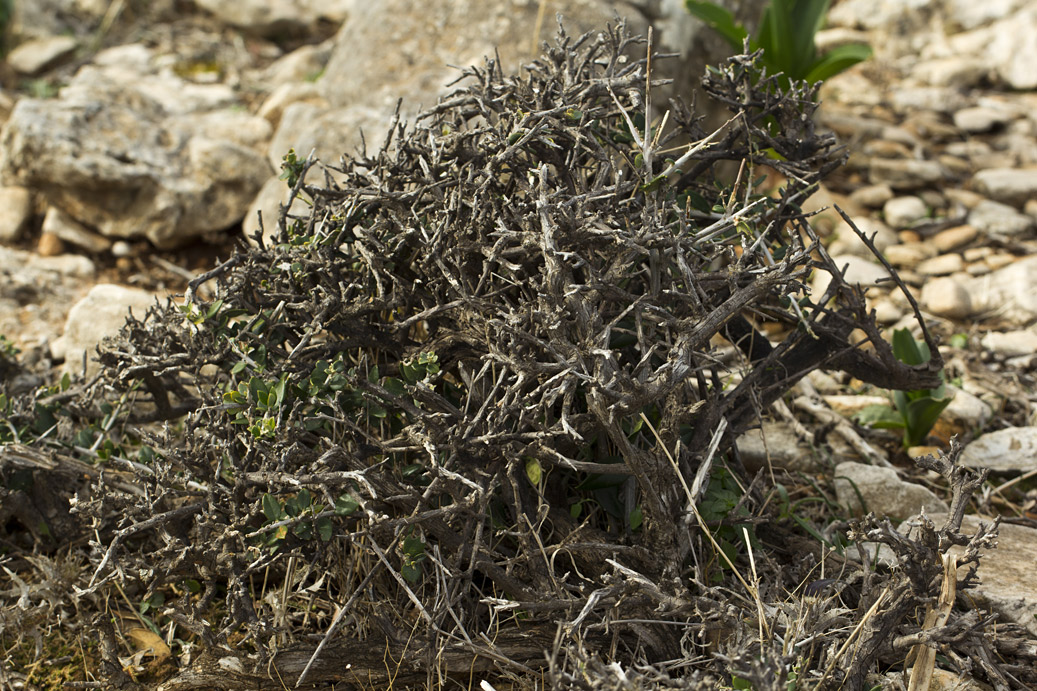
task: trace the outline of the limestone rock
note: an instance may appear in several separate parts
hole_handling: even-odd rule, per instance
[[[342,22],[356,3],[351,0],[247,0],[236,0],[232,3],[221,0],[195,0],[198,6],[214,14],[217,18],[226,23],[248,31],[265,35],[271,35],[303,31],[323,19],[337,23]]]
[[[995,472],[1028,472],[1037,468],[1037,427],[1010,427],[985,434],[966,445],[961,454],[960,461],[964,466],[975,468],[988,468]]]
[[[6,61],[14,70],[24,75],[35,75],[67,57],[78,48],[78,40],[70,36],[52,36],[29,40],[17,46],[6,57]]]
[[[31,192],[23,187],[15,187],[0,186],[0,242],[12,242],[19,239],[24,228],[32,214],[32,203]]]
[[[972,180],[977,191],[998,202],[1011,205],[1017,208],[1022,208],[1027,201],[1037,199],[1037,168],[1025,169],[991,169],[978,171]]]
[[[884,216],[887,224],[894,229],[908,228],[917,221],[928,216],[929,210],[925,202],[917,196],[904,196],[893,198],[886,202],[883,208]]]
[[[897,190],[907,190],[916,189],[939,182],[944,178],[945,172],[943,168],[937,161],[927,160],[874,158],[869,165],[869,175],[872,183],[885,183]]]
[[[96,254],[106,251],[111,247],[111,240],[93,232],[56,207],[50,207],[45,215],[41,229],[43,233],[52,235],[61,241],[80,247]]]
[[[928,281],[923,285],[920,301],[923,308],[934,315],[951,319],[965,319],[975,312],[969,290],[959,280],[947,277],[940,277]]]
[[[66,359],[64,367],[65,371],[75,374],[83,374],[83,362],[86,357],[86,377],[93,376],[98,367],[94,357],[96,348],[104,338],[116,335],[125,322],[131,309],[136,318],[143,319],[148,308],[155,304],[157,296],[146,291],[109,284],[98,284],[93,287],[85,297],[74,305],[68,314],[63,335]]]
[[[247,124],[254,120],[259,132],[269,133],[269,125],[263,119],[238,113],[224,114],[231,121],[221,127],[218,114],[195,115],[168,111],[162,103],[175,99],[175,93],[158,100],[149,94],[162,84],[145,80],[146,89],[127,77],[125,68],[107,69],[91,66],[81,70],[57,100],[24,99],[18,102],[0,136],[0,172],[6,179],[39,190],[52,205],[108,237],[145,237],[159,248],[174,248],[202,235],[220,231],[238,222],[271,170],[261,153],[232,139],[239,137],[254,143],[258,136]]]
[[[852,514],[861,515],[869,511],[881,516],[888,516],[895,519],[904,519],[917,514],[922,508],[928,513],[948,511],[947,505],[929,489],[923,486],[903,481],[894,469],[848,461],[836,465],[834,483],[838,501]]]
[[[982,233],[1010,236],[1022,235],[1034,226],[1034,219],[1005,204],[989,200],[984,200],[975,206],[968,215],[968,223]]]

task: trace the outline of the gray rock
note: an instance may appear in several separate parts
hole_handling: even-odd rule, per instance
[[[888,278],[889,274],[883,266],[856,255],[847,254],[834,256],[833,261],[850,285],[859,284],[865,287],[877,284],[881,280]],[[815,299],[821,297],[831,281],[831,274],[824,271],[816,271],[812,283],[812,291]]]
[[[856,189],[850,196],[851,200],[858,204],[871,208],[880,208],[894,196],[892,189],[887,184],[878,184],[876,185],[869,185]]]
[[[975,395],[947,383],[946,388],[946,393],[952,397],[950,402],[941,414],[941,419],[949,420],[956,429],[969,432],[980,429],[993,417],[993,410],[991,406]]]
[[[923,509],[928,513],[948,511],[947,504],[926,487],[903,481],[894,469],[848,461],[836,465],[834,483],[838,502],[852,514],[861,516],[868,511],[895,519],[905,519],[916,514]]]
[[[943,254],[926,260],[918,264],[914,269],[919,273],[926,276],[945,276],[964,270],[964,262],[962,258],[959,254]]]
[[[94,358],[96,349],[104,338],[116,335],[125,322],[131,309],[136,319],[143,319],[148,308],[156,303],[156,295],[145,291],[111,284],[98,284],[93,287],[85,297],[74,305],[68,314],[63,335],[65,352],[64,371],[89,377],[97,372],[98,366]],[[86,370],[83,372],[84,356],[86,360]]]
[[[981,59],[969,56],[953,56],[928,60],[917,64],[912,71],[915,77],[924,82],[936,86],[950,87],[959,89],[974,87],[984,80],[990,73],[990,66]]]
[[[1037,62],[1037,8],[1030,2],[1027,7],[1022,7],[1007,15],[1002,15],[999,21],[948,37],[948,49],[956,54],[981,56],[986,59],[1001,80],[1015,90],[1023,91],[1037,88],[1037,71],[1032,68]]]
[[[1034,219],[1005,204],[985,199],[975,206],[968,215],[968,223],[982,233],[1010,236],[1016,236],[1025,233],[1034,226]]]
[[[1003,619],[1016,623],[1037,637],[1037,588],[1034,584],[1033,575],[1037,570],[1037,529],[1003,522],[999,527],[995,548],[981,550],[977,586],[969,591],[969,597],[977,606],[998,613]],[[989,526],[994,521],[990,517],[965,515],[961,524],[961,532],[969,537],[985,526]],[[903,534],[915,537],[920,518],[915,517],[900,525],[897,529]],[[931,513],[929,518],[938,530],[946,523],[948,515],[944,513]],[[891,563],[896,563],[896,558],[884,545],[880,552],[880,559],[893,557]],[[961,546],[953,546],[950,553],[959,557],[963,550]],[[957,578],[963,578],[968,567],[960,565]],[[947,689],[957,689],[959,681],[956,677]]]
[[[914,242],[888,246],[884,251],[884,255],[891,264],[897,267],[904,267],[913,268],[923,261],[936,255],[936,249],[928,243]]]
[[[956,126],[966,132],[975,134],[988,132],[994,128],[1004,126],[1012,119],[1012,115],[1001,110],[981,106],[961,109],[954,113],[953,119]]]
[[[946,229],[931,237],[928,241],[940,252],[948,252],[957,249],[974,241],[979,235],[977,229],[969,225],[962,225]]]
[[[925,202],[917,196],[903,196],[893,198],[886,202],[883,208],[883,212],[886,223],[894,229],[902,229],[911,227],[915,222],[928,216],[929,210]]]
[[[112,240],[93,232],[56,207],[50,207],[45,214],[41,230],[45,233],[51,233],[61,240],[94,253],[106,252],[111,246]]]
[[[1010,427],[985,434],[971,442],[963,449],[960,459],[962,465],[974,468],[988,468],[996,472],[1028,472],[1037,468],[1037,427]]]
[[[16,187],[0,186],[0,242],[13,242],[19,239],[26,224],[32,215],[33,209],[31,191],[23,187]]]
[[[819,458],[808,445],[799,440],[792,429],[783,422],[765,421],[760,428],[747,431],[736,440],[736,445],[743,463],[752,472],[759,469],[770,468],[781,468],[796,472],[812,472],[818,470],[821,465]]]
[[[869,176],[872,183],[886,183],[895,190],[912,190],[931,185],[941,181],[945,175],[944,169],[937,161],[927,160],[874,158],[870,161],[869,170]]]
[[[273,35],[307,29],[322,19],[337,23],[342,22],[357,3],[350,0],[240,0],[229,2],[222,0],[195,0],[198,6],[212,13],[222,21],[248,31],[265,35]]]
[[[981,339],[981,344],[985,349],[994,353],[1001,357],[1027,356],[1037,354],[1037,332],[1030,330],[1019,330],[1003,332],[990,332]]]
[[[982,170],[976,173],[973,179],[973,183],[977,191],[996,201],[1022,208],[1027,201],[1037,199],[1037,168],[1025,169],[994,169]]]
[[[942,4],[948,20],[966,30],[974,29],[1005,17],[1025,7],[1031,0],[987,0],[983,2],[975,2],[975,0],[945,0]]]
[[[969,290],[958,279],[942,277],[927,281],[923,286],[920,298],[921,305],[927,311],[937,316],[952,319],[963,319],[968,317],[975,311]]]
[[[965,107],[967,103],[964,97],[959,90],[947,87],[931,86],[901,86],[893,89],[891,96],[892,105],[895,110],[901,113],[914,110],[923,110],[938,113],[951,113]]]
[[[92,66],[82,70],[56,100],[23,99],[18,103],[0,135],[0,171],[7,179],[40,191],[52,205],[108,237],[145,237],[159,248],[174,248],[202,235],[222,230],[239,221],[271,170],[262,154],[229,138],[217,139],[197,130],[201,121],[209,131],[221,132],[218,115],[190,116],[170,111],[117,69],[113,74]],[[229,123],[222,127],[222,134],[249,139],[257,135],[244,123],[254,120],[259,131],[269,132],[269,124],[260,118],[228,112]],[[174,93],[162,100],[175,100]]]
[[[14,48],[6,57],[7,63],[16,71],[24,75],[34,75],[54,65],[72,54],[78,48],[78,40],[70,36],[51,36],[27,41]]]
[[[832,231],[835,237],[829,248],[830,254],[851,254],[866,258],[872,258],[872,253],[860,237],[843,219],[839,217]],[[870,239],[877,249],[881,252],[898,241],[896,233],[882,221],[865,216],[853,219],[854,223],[861,232]]]

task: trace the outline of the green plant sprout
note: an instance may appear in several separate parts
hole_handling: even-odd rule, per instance
[[[873,405],[865,407],[855,417],[858,422],[874,428],[903,430],[903,444],[905,448],[921,445],[952,398],[946,390],[942,371],[940,377],[941,383],[939,388],[892,392],[894,407],[883,405]],[[925,342],[916,340],[907,328],[894,331],[892,346],[893,354],[902,362],[909,365],[920,365],[930,361],[931,355]]]
[[[736,21],[730,11],[714,3],[697,0],[684,0],[687,11],[713,28],[729,43],[734,51],[741,52],[746,38],[751,52],[762,48],[762,62],[769,74],[782,73],[781,85],[786,88],[791,80],[804,80],[812,84],[840,73],[869,58],[872,53],[870,46],[863,44],[844,44],[819,56],[814,37],[821,28],[832,0],[774,0],[764,9],[756,37],[750,39],[744,25]]]

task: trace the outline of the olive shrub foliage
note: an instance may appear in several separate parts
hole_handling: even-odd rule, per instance
[[[308,651],[295,658],[311,680],[336,678],[321,662],[337,640],[426,641],[426,669],[434,669],[459,647],[508,671],[543,667],[542,647],[524,658],[493,647],[479,632],[517,630],[580,640],[661,659],[713,651],[733,605],[706,585],[732,579],[738,545],[719,547],[693,509],[721,476],[728,487],[745,481],[731,443],[768,405],[814,368],[840,369],[879,386],[932,386],[941,362],[908,368],[885,348],[858,292],[844,283],[805,223],[798,205],[843,158],[831,136],[814,131],[815,88],[800,83],[786,89],[761,72],[754,55],[737,56],[705,76],[704,91],[732,112],[726,125],[708,134],[693,110],[676,101],[654,116],[645,48],[620,27],[574,39],[565,35],[519,76],[504,75],[495,61],[465,71],[462,86],[408,126],[396,121],[381,146],[322,170],[314,161],[285,157],[285,180],[310,209],[302,216],[281,215],[277,242],[243,251],[191,284],[185,305],[157,307],[101,350],[102,375],[62,405],[44,440],[92,462],[101,454],[107,468],[78,499],[76,514],[94,542],[85,592],[99,592],[113,582],[142,602],[165,597],[157,615],[202,647],[246,652],[258,675],[276,651]],[[836,274],[826,294],[809,298],[803,283],[814,269]],[[786,183],[768,194],[755,185],[762,164],[779,172]],[[753,327],[762,320],[784,324],[787,337],[774,347]],[[740,499],[743,515],[759,510],[752,490]],[[860,328],[875,346],[863,351],[850,338]],[[205,281],[218,286],[211,303],[196,296]]]

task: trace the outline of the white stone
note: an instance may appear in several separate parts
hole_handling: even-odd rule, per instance
[[[781,468],[795,472],[812,472],[820,467],[819,459],[807,444],[798,439],[795,433],[785,422],[764,421],[760,428],[750,430],[738,437],[736,443],[741,459],[750,472],[763,468]]]
[[[898,230],[911,227],[916,222],[928,216],[929,212],[928,207],[923,200],[916,196],[904,196],[893,198],[886,202],[883,208],[883,212],[886,223],[891,227]]]
[[[918,264],[915,270],[923,275],[932,276],[946,276],[964,270],[964,262],[961,256],[956,254],[945,254],[930,258]]]
[[[1016,236],[1028,232],[1034,225],[1034,219],[1005,204],[989,200],[984,200],[975,206],[968,215],[968,223],[980,232],[990,235]]]
[[[98,284],[91,289],[87,296],[75,304],[69,312],[64,331],[66,357],[64,371],[76,374],[83,374],[83,361],[86,356],[86,367],[85,376],[89,377],[96,373],[98,366],[94,358],[97,347],[105,337],[115,336],[124,324],[131,308],[136,319],[143,319],[148,308],[155,304],[157,296],[146,291],[109,284]]]
[[[1037,199],[1037,168],[1028,168],[1024,169],[992,169],[982,170],[976,173],[973,179],[973,185],[977,191],[998,202],[1021,208],[1028,201]]]
[[[23,187],[11,186],[0,186],[0,242],[13,242],[19,239],[26,224],[33,214],[31,191]]]
[[[112,241],[105,237],[93,232],[56,207],[48,207],[41,229],[43,233],[51,233],[61,240],[94,253],[102,253],[111,247]]]
[[[941,181],[945,175],[944,168],[936,161],[928,160],[872,158],[869,165],[869,176],[872,184],[885,183],[898,190],[918,189]]]
[[[991,332],[982,337],[981,344],[987,350],[993,352],[1002,357],[1011,357],[1037,354],[1037,333],[1029,330],[1018,330],[1003,332]]]
[[[980,429],[993,417],[993,410],[991,406],[978,397],[950,384],[946,384],[946,393],[951,396],[951,400],[940,416],[948,420],[957,427],[969,431]]]
[[[16,71],[25,75],[33,75],[46,69],[69,55],[78,48],[78,40],[70,36],[51,36],[27,41],[14,48],[6,57],[6,62]]]
[[[974,311],[970,294],[967,288],[963,286],[959,280],[945,277],[928,280],[923,286],[920,301],[923,308],[934,315],[951,319],[963,319],[969,317]]]
[[[230,3],[223,0],[195,0],[198,6],[212,13],[222,21],[237,27],[266,35],[271,35],[309,28],[319,20],[324,19],[337,23],[342,22],[357,3],[351,0],[236,0]]]
[[[956,127],[966,132],[974,134],[987,132],[997,127],[1003,126],[1012,119],[1011,114],[996,109],[984,107],[971,107],[959,110],[954,113],[953,119]]]
[[[990,66],[981,59],[969,56],[951,56],[924,61],[918,64],[912,69],[913,73],[918,79],[931,85],[958,88],[967,88],[976,86],[990,74]]]
[[[859,284],[866,287],[876,284],[883,279],[888,278],[889,274],[883,266],[861,257],[847,254],[834,256],[833,261],[850,285]],[[826,271],[818,270],[815,274],[812,284],[813,294],[816,300],[823,295],[831,280],[831,274]]]
[[[866,258],[871,260],[872,252],[856,232],[840,217],[836,223],[833,232],[835,239],[829,247],[830,254],[851,254]],[[865,216],[852,219],[858,230],[868,237],[879,251],[883,251],[898,240],[895,232],[888,226],[880,220]]]
[[[882,184],[876,185],[869,185],[856,189],[850,196],[851,200],[863,206],[874,208],[880,208],[888,201],[893,198],[893,191],[888,185]]]
[[[893,245],[887,247],[884,252],[884,256],[893,266],[900,267],[908,267],[913,268],[923,261],[934,256],[936,252],[935,248],[926,243],[916,242]]]
[[[967,225],[962,225],[946,229],[931,237],[929,241],[939,252],[947,252],[957,249],[974,241],[978,236],[978,232],[974,227]]]
[[[58,99],[41,100],[28,98],[19,101],[4,128],[0,148],[0,169],[7,179],[43,191],[49,202],[76,220],[110,238],[145,237],[160,248],[174,248],[211,232],[225,229],[241,219],[256,193],[272,171],[259,151],[240,142],[269,136],[270,126],[264,119],[238,112],[206,117],[167,111],[163,104],[142,91],[132,72],[108,73],[93,65],[80,71]],[[185,83],[181,99],[190,103],[190,90]]]
[[[848,461],[836,465],[834,483],[838,502],[852,514],[861,515],[868,511],[895,519],[904,519],[917,514],[923,509],[928,513],[945,512],[949,509],[945,502],[924,486],[903,481],[895,469]],[[860,503],[863,498],[865,506]]]
[[[974,468],[988,468],[996,472],[1028,472],[1037,468],[1037,427],[1010,427],[987,433],[969,443],[963,450],[960,459],[962,465]]]

